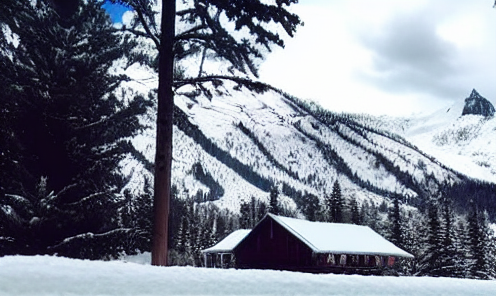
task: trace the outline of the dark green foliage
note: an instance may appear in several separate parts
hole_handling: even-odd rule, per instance
[[[184,3],[189,4],[187,9],[177,11],[177,15],[183,23],[190,24],[191,28],[176,35],[174,47],[175,59],[179,61],[184,58],[196,54],[207,54],[214,53],[216,58],[228,61],[232,68],[245,74],[251,73],[257,76],[256,60],[262,59],[264,51],[271,50],[272,45],[283,47],[284,42],[277,32],[273,32],[267,24],[271,23],[280,25],[287,34],[292,37],[301,22],[298,16],[287,11],[286,7],[298,2],[294,0],[277,1],[277,5],[264,4],[260,1],[252,1],[192,0]],[[131,6],[138,11],[137,22],[132,26],[126,29],[140,36],[144,36],[153,40],[159,46],[159,30],[155,20],[152,2],[140,0],[112,0],[113,3],[123,3]],[[253,40],[235,38],[223,25],[221,15],[226,16],[228,20],[234,24],[236,31],[247,29]],[[144,22],[148,26],[142,31],[137,30]],[[199,77],[203,74],[200,68]]]
[[[253,170],[253,168],[240,162],[239,160],[233,157],[227,152],[218,147],[211,139],[207,138],[199,128],[190,122],[187,115],[178,107],[174,107],[174,124],[182,131],[200,145],[205,152],[211,155],[224,164],[235,171],[248,182],[262,190],[268,192],[272,186],[272,181],[262,176]]]
[[[322,215],[321,210],[320,202],[318,197],[317,196],[310,193],[305,193],[297,204],[298,207],[305,216],[307,220],[312,221],[316,221],[321,220]]]
[[[241,203],[240,209],[240,213],[239,224],[241,229],[252,229],[264,216],[267,212],[267,207],[265,203],[257,200],[255,197],[251,197],[250,202],[245,202]]]
[[[494,233],[489,227],[488,222],[487,213],[482,213],[472,200],[470,210],[467,219],[467,231],[469,251],[470,253],[468,260],[469,277],[475,278],[486,279],[494,278],[495,274],[494,268],[495,260],[491,247],[494,247],[493,240]]]
[[[406,222],[404,234],[405,250],[415,255],[415,259],[399,266],[402,274],[467,278],[486,279],[494,278],[494,265],[495,261],[493,231],[488,227],[487,214],[482,214],[474,204],[466,220],[462,217],[456,216],[453,210],[451,201],[445,196],[440,199],[441,204],[433,200],[428,204],[427,217],[413,216],[411,212]]]
[[[389,240],[398,247],[404,249],[404,245],[403,224],[399,202],[398,198],[393,198],[393,207],[389,209],[388,218],[390,225],[390,233]]]
[[[366,189],[371,192],[375,193],[382,196],[393,196],[397,193],[392,193],[385,189],[379,188],[368,181],[364,181],[355,173],[353,171],[344,159],[336,152],[335,148],[328,143],[324,143],[322,140],[308,132],[302,128],[299,122],[294,123],[295,128],[307,138],[313,141],[318,149],[320,150],[324,158],[330,165],[336,169],[338,173],[345,175],[347,177],[353,182],[359,186]],[[311,184],[311,178],[306,182]],[[380,161],[379,158],[377,164],[380,165]]]
[[[242,202],[240,209],[240,216],[239,220],[240,220],[239,224],[241,229],[250,229],[254,227],[263,217],[267,211],[267,207],[264,203],[259,201],[253,197],[252,197],[249,202]]]
[[[419,271],[420,266],[420,262],[422,251],[424,247],[424,237],[426,233],[426,227],[425,218],[422,214],[415,210],[411,210],[406,213],[404,222],[403,226],[403,234],[404,250],[415,256],[415,258],[402,261],[399,267],[399,273],[407,275],[417,275]]]
[[[237,125],[237,126],[243,133],[249,137],[258,148],[267,158],[276,168],[286,173],[291,177],[297,180],[299,179],[298,173],[296,172],[291,171],[293,170],[287,168],[275,159],[275,158],[265,147],[262,143],[256,136],[253,132],[243,125],[241,121]]]
[[[152,210],[153,198],[152,185],[149,179],[145,177],[144,192],[137,196],[132,195],[127,189],[124,193],[125,201],[119,209],[119,214],[122,221],[121,223],[124,228],[133,230],[134,232],[132,239],[124,242],[128,244],[124,248],[129,255],[137,251],[146,252],[151,249],[152,221]]]
[[[19,45],[2,54],[2,60],[10,59],[16,63],[6,63],[10,72],[1,74],[11,78],[2,81],[1,88],[6,89],[13,106],[12,113],[16,116],[7,124],[15,151],[8,157],[17,162],[24,176],[7,183],[1,208],[9,208],[8,227],[1,236],[12,237],[12,244],[16,246],[15,253],[30,254],[56,253],[62,255],[94,259],[99,257],[116,256],[126,245],[134,249],[130,244],[137,233],[119,224],[119,209],[125,199],[120,192],[126,181],[119,171],[119,163],[134,149],[128,140],[142,129],[138,116],[145,113],[150,104],[143,98],[118,98],[114,93],[119,85],[127,77],[108,74],[113,62],[125,55],[124,46],[127,42],[113,28],[108,17],[98,3],[92,1],[82,4],[73,16],[62,20],[49,6],[40,0],[35,8],[29,3],[22,1],[15,6],[16,14],[1,14],[0,22],[5,24],[19,37]],[[8,1],[2,3],[7,9],[12,2]]]
[[[252,226],[252,214],[250,204],[246,202],[242,202],[240,206],[240,222],[239,222],[241,230],[242,229],[250,229]]]
[[[326,198],[327,214],[327,218],[329,222],[339,223],[343,223],[343,203],[344,203],[339,182],[336,180],[333,185],[332,192],[330,196]]]
[[[371,204],[367,201],[365,200],[362,204],[360,211],[360,215],[362,220],[362,225],[366,225],[370,227],[372,229],[377,232],[379,232],[380,225],[381,221],[379,216],[379,212],[377,207],[372,202]]]
[[[428,208],[427,219],[427,231],[425,241],[426,248],[420,259],[421,263],[420,269],[423,275],[440,276],[440,260],[442,245],[442,240],[440,234],[441,227],[439,218],[437,205],[431,203]]]
[[[199,198],[197,198],[197,202],[214,201],[220,199],[224,194],[224,190],[220,184],[215,180],[209,172],[204,170],[202,164],[198,162],[193,165],[192,172],[193,170],[193,176],[199,181],[210,189],[209,193],[204,195]]]
[[[472,200],[479,207],[487,210],[491,221],[494,221],[496,217],[496,184],[478,180],[464,179],[463,182],[452,184],[454,185],[445,185],[442,189],[453,202],[453,206],[456,211],[462,213],[467,213],[471,206],[468,201]]]
[[[234,222],[235,216],[227,210],[222,210],[210,203],[197,204],[193,198],[182,199],[177,196],[177,189],[173,188],[173,198],[171,201],[171,209],[169,233],[170,237],[169,242],[170,251],[169,262],[170,265],[181,265],[202,266],[203,258],[200,251],[212,246],[236,229]]]
[[[359,207],[357,201],[355,197],[351,197],[349,201],[350,217],[352,225],[353,224],[357,225],[361,225],[363,220],[362,214],[360,212]]]
[[[270,193],[270,199],[268,212],[269,212],[275,215],[279,215],[280,211],[280,208],[278,200],[279,190],[275,186],[271,188]]]
[[[441,220],[442,222],[440,236],[441,234],[441,245],[442,247],[439,259],[440,265],[440,269],[438,273],[441,276],[464,277],[465,264],[463,257],[464,258],[466,251],[463,238],[464,234],[463,232],[459,234],[456,229],[455,220],[455,216],[452,207],[451,201],[446,197],[442,198],[441,213]]]

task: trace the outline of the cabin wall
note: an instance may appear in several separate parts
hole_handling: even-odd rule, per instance
[[[298,270],[303,268],[312,266],[315,260],[312,256],[312,250],[306,245],[272,219],[269,218],[262,221],[252,232],[235,250],[236,264],[238,268],[284,269],[287,270]]]

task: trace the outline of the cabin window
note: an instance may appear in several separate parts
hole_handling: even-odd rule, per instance
[[[380,256],[375,256],[375,264],[377,267],[381,267],[382,265],[381,259]]]
[[[330,265],[335,265],[335,259],[333,254],[328,254],[327,259],[327,264]]]
[[[359,260],[358,265],[362,267],[365,266],[366,266],[366,262],[368,261],[365,260],[365,256],[367,255],[359,255],[359,259],[358,257]]]
[[[369,267],[375,266],[374,265],[374,263],[372,259],[374,257],[372,257],[368,255],[364,255],[364,266]]]
[[[346,255],[341,255],[340,258],[340,265],[344,265],[342,266],[346,265],[347,257]]]
[[[388,258],[388,266],[393,266],[395,262],[395,257],[392,257],[392,256]]]
[[[352,266],[358,266],[359,260],[358,255],[353,255],[352,258]]]

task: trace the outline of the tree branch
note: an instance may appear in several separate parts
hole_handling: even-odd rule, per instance
[[[221,80],[227,80],[235,82],[240,85],[247,86],[250,90],[254,90],[258,92],[264,92],[270,89],[276,90],[275,88],[265,83],[257,81],[254,81],[250,79],[233,76],[219,75],[208,75],[210,76],[205,76],[174,81],[174,86],[176,90],[184,86],[189,85],[200,84],[208,82],[213,82]]]
[[[155,44],[158,50],[160,47],[160,42],[158,38],[152,33],[147,23],[141,10],[142,9],[136,9],[137,14],[140,21],[145,30],[148,35],[148,36]]]
[[[186,39],[187,39],[188,34],[196,33],[198,31],[204,29],[208,29],[208,27],[204,24],[202,24],[185,31],[175,36],[175,40]],[[192,36],[191,34],[190,36]],[[184,36],[186,37],[183,37]]]

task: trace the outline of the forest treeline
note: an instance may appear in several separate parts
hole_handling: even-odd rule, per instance
[[[125,208],[136,208],[127,204],[138,199],[123,191],[128,181],[121,171],[120,163],[127,157],[137,152],[129,140],[146,128],[140,119],[153,104],[148,98],[130,95],[120,84],[130,79],[112,70],[116,62],[132,62],[132,50],[138,44],[114,28],[108,16],[98,1],[83,1],[74,16],[62,18],[44,1],[17,1],[5,0],[0,4],[0,101],[0,152],[0,255],[13,254],[55,254],[72,257],[96,259],[114,257],[123,252],[133,252],[145,240],[140,229],[133,227]]]

